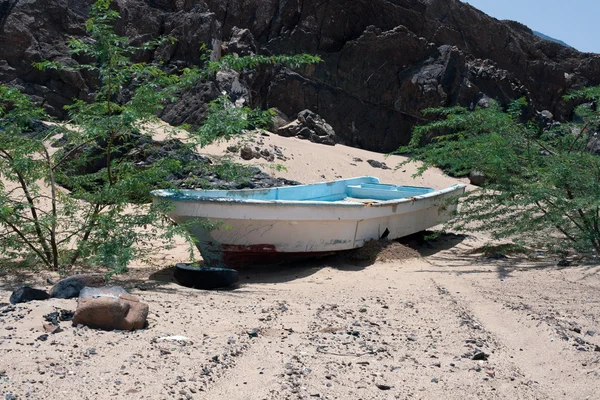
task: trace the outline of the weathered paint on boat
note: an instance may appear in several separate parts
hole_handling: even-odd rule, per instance
[[[454,210],[445,203],[447,199],[464,193],[465,185],[456,185],[437,191],[430,188],[389,185],[382,185],[376,177],[363,177],[307,185],[253,190],[160,190],[152,192],[155,201],[172,201],[173,207],[169,215],[176,223],[183,224],[197,240],[197,246],[206,262],[216,266],[238,267],[253,262],[276,262],[362,247],[367,241],[384,237],[394,239],[427,229],[448,220]]]

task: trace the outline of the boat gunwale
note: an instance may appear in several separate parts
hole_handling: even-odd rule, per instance
[[[223,197],[211,197],[176,195],[177,191],[169,190],[156,190],[151,192],[152,197],[165,201],[189,203],[225,205],[241,205],[264,206],[307,206],[350,207],[381,207],[425,200],[447,194],[462,189],[466,188],[466,184],[456,184],[446,188],[430,192],[422,195],[388,200],[364,199],[364,202],[345,200],[331,201],[297,200],[271,200],[249,199],[234,199]],[[268,189],[247,189],[250,190],[270,190]]]

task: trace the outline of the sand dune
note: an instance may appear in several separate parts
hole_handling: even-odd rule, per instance
[[[342,145],[330,146],[317,144],[297,138],[286,138],[271,134],[264,136],[256,133],[245,140],[246,145],[272,151],[275,146],[280,149],[283,155],[289,159],[285,161],[277,159],[271,163],[264,159],[258,160],[245,161],[235,158],[241,163],[257,165],[267,172],[272,172],[274,176],[295,180],[305,183],[309,183],[340,178],[347,178],[361,176],[376,176],[385,182],[405,185],[428,186],[438,189],[450,186],[460,181],[444,175],[440,170],[434,169],[425,172],[422,177],[412,178],[417,171],[418,163],[412,163],[397,169],[398,165],[407,159],[399,155],[389,156]],[[207,155],[218,156],[224,155],[228,146],[239,143],[238,141],[211,145],[199,150]],[[373,168],[367,161],[372,160],[385,163],[390,169]],[[272,167],[276,164],[284,166],[287,170],[278,170]],[[468,183],[467,179],[459,182]]]

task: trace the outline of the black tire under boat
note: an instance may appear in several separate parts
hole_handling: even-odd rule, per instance
[[[208,290],[212,289],[223,288],[231,286],[238,282],[239,278],[239,272],[233,269],[213,267],[203,266],[196,266],[180,263],[176,265],[174,276],[178,283],[183,286],[198,289]]]

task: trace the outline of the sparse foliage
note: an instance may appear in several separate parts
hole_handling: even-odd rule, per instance
[[[266,127],[271,120],[274,114],[271,110],[263,111],[244,106],[245,107],[237,107],[231,103],[229,96],[224,93],[216,99],[209,103],[206,117],[202,125],[194,134],[195,138],[202,147],[218,141],[227,141],[242,136],[247,129]]]
[[[110,273],[123,272],[131,261],[142,257],[155,248],[154,242],[170,243],[175,235],[185,234],[184,230],[171,224],[165,217],[165,205],[148,204],[150,188],[158,186],[168,187],[167,175],[181,167],[181,162],[167,157],[142,166],[129,157],[134,139],[143,135],[149,124],[158,122],[157,113],[180,93],[203,79],[212,79],[217,71],[223,68],[244,69],[267,63],[287,63],[293,65],[317,62],[318,58],[304,55],[265,57],[227,57],[220,61],[208,62],[206,57],[202,66],[184,69],[174,74],[167,73],[158,65],[133,62],[132,57],[138,52],[151,50],[174,39],[169,37],[156,39],[138,46],[131,46],[129,39],[114,33],[114,26],[120,15],[110,7],[110,0],[98,0],[92,6],[86,26],[89,38],[69,40],[68,45],[72,53],[92,62],[70,65],[47,61],[35,64],[38,68],[76,72],[84,70],[97,75],[99,84],[89,101],[75,100],[67,108],[70,120],[35,133],[32,125],[35,121],[50,120],[43,110],[14,88],[0,86],[0,254],[13,258],[32,258],[54,271],[84,261],[106,267]],[[210,103],[207,121],[199,130],[191,132],[188,143],[205,145],[222,138],[226,139],[242,134],[247,129],[264,123],[270,114],[233,106],[225,95]],[[241,172],[229,165],[223,167],[223,174],[233,179]],[[90,164],[98,166],[92,173],[74,173]],[[61,151],[55,152],[51,148],[61,140],[66,143]]]
[[[526,243],[544,244],[556,250],[574,249],[580,252],[600,252],[600,157],[588,149],[600,124],[598,105],[600,98],[600,88],[590,88],[568,94],[564,100],[586,102],[575,109],[574,122],[558,124],[543,128],[536,122],[521,122],[521,112],[527,104],[524,100],[515,101],[505,112],[496,102],[488,108],[478,108],[472,111],[462,108],[426,110],[429,115],[439,115],[440,119],[415,129],[410,145],[398,150],[424,162],[421,171],[431,166],[440,166],[455,175],[463,176],[475,170],[485,175],[486,183],[463,198],[461,208],[451,225],[454,229],[491,232],[495,238],[507,238]]]

